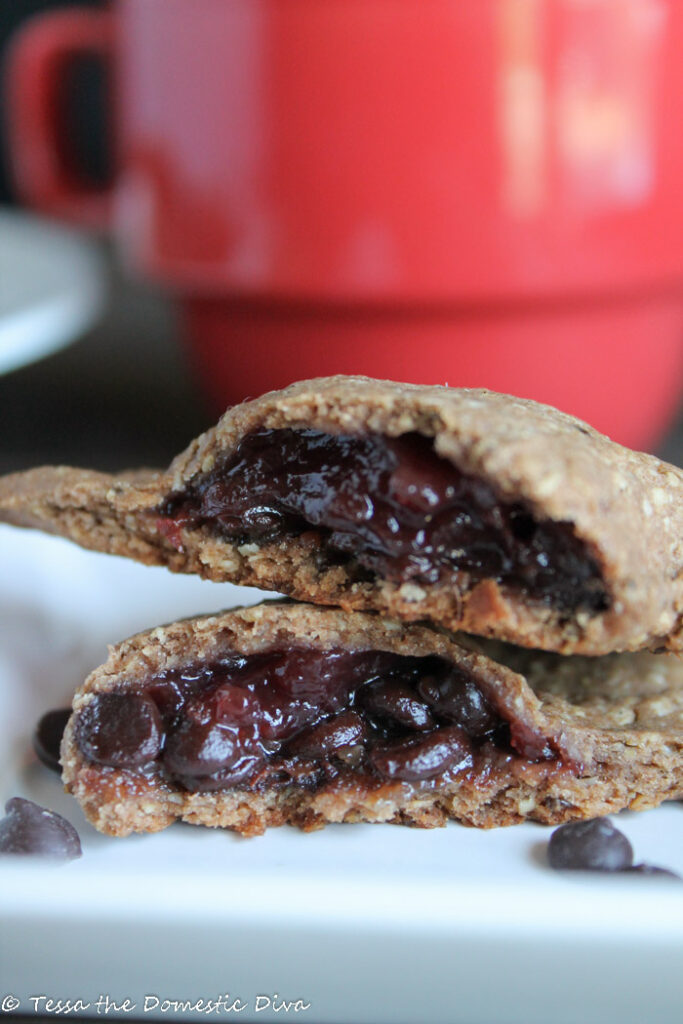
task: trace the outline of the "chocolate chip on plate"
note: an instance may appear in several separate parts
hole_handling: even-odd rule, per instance
[[[5,805],[6,816],[0,820],[0,853],[49,857],[56,859],[69,860],[81,857],[82,851],[78,834],[71,823],[58,814],[31,801],[20,797],[13,797]]]
[[[37,725],[33,737],[33,746],[36,754],[43,764],[61,774],[61,767],[59,759],[61,742],[65,727],[71,714],[71,707],[50,711],[43,715]]]
[[[561,826],[552,833],[548,846],[548,860],[551,867],[557,869],[606,871],[618,871],[631,868],[633,863],[633,852],[630,842],[606,817],[570,823]]]

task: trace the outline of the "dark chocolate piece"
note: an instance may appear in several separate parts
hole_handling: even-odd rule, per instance
[[[548,860],[551,867],[558,869],[605,871],[618,871],[630,868],[633,862],[633,852],[630,842],[607,818],[598,818],[587,821],[574,822],[563,825],[552,834],[548,846]]]
[[[65,727],[71,714],[71,707],[50,711],[43,715],[37,724],[33,739],[34,751],[43,764],[52,770],[61,773],[60,757],[60,747]]]
[[[161,717],[152,699],[143,694],[108,693],[100,695],[81,712],[76,723],[77,741],[84,755],[93,762],[113,766],[132,768],[139,767],[153,761],[160,751],[163,741]]]
[[[70,860],[80,857],[82,853],[79,837],[73,825],[57,813],[42,807],[31,801],[20,797],[14,797],[5,804],[6,817],[0,820],[0,853],[22,855],[40,856],[64,860]]]

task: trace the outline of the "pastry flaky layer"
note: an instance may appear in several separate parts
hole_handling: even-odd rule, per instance
[[[581,422],[547,406],[486,391],[417,386],[353,377],[335,377],[302,382],[230,409],[215,427],[193,442],[165,472],[109,475],[66,468],[42,468],[0,480],[0,520],[62,534],[84,546],[220,581],[230,581],[284,593],[300,600],[352,610],[374,610],[406,621],[429,620],[449,628],[556,652],[594,654],[643,649],[680,649],[683,645],[683,471],[647,455],[624,449]],[[563,530],[561,544],[579,546],[598,599],[570,601],[571,580],[562,578],[575,552],[553,567],[553,552],[536,554],[535,572],[554,568],[563,599],[558,604],[550,591],[540,593],[489,567],[473,572],[471,551],[451,568],[400,578],[383,570],[382,560],[363,564],[354,553],[330,549],[330,529],[313,526],[276,534],[227,531],[199,516],[170,516],[174,496],[201,492],[202,482],[233,464],[246,440],[263,431],[312,431],[336,437],[397,439],[422,435],[434,453],[470,481],[473,494],[482,486],[517,517],[521,509],[528,520],[522,530]]]
[[[97,829],[114,836],[162,829],[177,819],[256,836],[268,827],[291,822],[309,831],[330,822],[387,822],[432,827],[452,819],[484,829],[529,820],[550,823],[611,813],[624,808],[644,809],[683,796],[683,663],[672,654],[620,654],[599,659],[569,658],[497,646],[496,654],[515,665],[516,671],[432,627],[403,624],[376,616],[297,604],[275,602],[186,621],[139,634],[111,649],[108,661],[92,673],[74,698],[73,713],[62,742],[63,779]],[[458,726],[440,722],[456,751],[440,772],[434,768],[434,744],[426,732],[412,731],[407,746],[431,741],[431,760],[412,756],[410,775],[394,756],[374,758],[381,771],[367,771],[368,762],[351,757],[354,747],[323,748],[315,755],[308,740],[286,738],[273,774],[256,769],[236,783],[198,793],[177,782],[164,766],[163,749],[154,761],[131,768],[96,763],[86,752],[106,747],[82,723],[107,731],[106,716],[93,714],[97,702],[104,709],[104,695],[117,694],[116,701],[143,692],[160,701],[159,680],[199,679],[203,666],[224,665],[239,656],[247,660],[290,651],[306,656],[315,651],[341,653],[384,652],[410,659],[426,659],[416,694],[446,692],[434,687],[432,675],[439,665],[477,689],[490,720],[481,726],[481,708]],[[350,699],[355,715],[365,707],[376,722],[386,720],[376,692],[368,702],[366,690],[378,684],[366,680]],[[222,676],[223,725],[230,729],[230,709],[243,708]],[[200,706],[217,708],[216,693],[202,688]],[[193,721],[203,727],[207,716],[195,708]],[[390,750],[406,750],[405,741],[389,740]],[[337,710],[324,721],[339,721],[349,713]],[[167,731],[166,750],[171,748],[173,728],[183,730],[177,723]],[[396,725],[398,703],[389,706]],[[292,751],[305,758],[293,766]],[[480,730],[478,741],[465,735]]]

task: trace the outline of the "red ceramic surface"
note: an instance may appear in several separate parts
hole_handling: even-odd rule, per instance
[[[140,271],[172,286],[183,300],[199,366],[218,401],[234,400],[312,373],[351,371],[404,379],[485,385],[547,400],[585,416],[621,439],[647,445],[675,406],[683,352],[683,60],[683,3],[665,0],[229,0],[119,0],[110,19],[77,10],[37,20],[17,42],[12,67],[15,160],[29,200],[45,209],[73,216],[80,204],[89,221],[107,219],[129,261]],[[115,67],[115,122],[119,169],[111,206],[81,191],[60,160],[50,102],[64,64],[78,48],[107,46]]]
[[[592,305],[588,303],[555,308],[536,304],[523,315],[505,310],[390,311],[291,305],[282,306],[192,298],[185,303],[195,363],[216,411],[227,400],[236,401],[293,380],[331,373],[368,373],[421,383],[485,387],[543,401],[574,413],[630,447],[644,448],[663,435],[680,400],[683,365],[680,299],[659,298]]]

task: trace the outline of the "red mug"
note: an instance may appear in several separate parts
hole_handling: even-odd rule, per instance
[[[222,405],[299,378],[344,371],[420,382],[489,387],[549,402],[582,416],[625,443],[646,447],[660,433],[678,402],[683,364],[683,60],[683,5],[677,0],[322,0],[118,0],[111,12],[71,9],[37,17],[16,39],[9,66],[11,144],[18,182],[28,202],[42,210],[113,230],[127,263],[180,295],[194,357],[210,395]],[[111,190],[95,194],[79,181],[55,117],[55,98],[68,63],[82,52],[100,52],[114,67],[113,114],[118,171]]]

